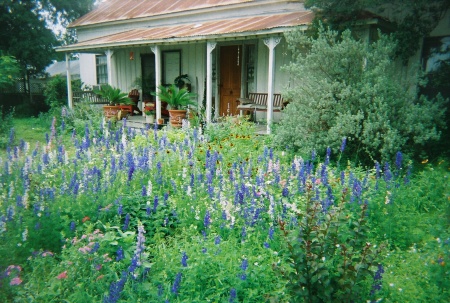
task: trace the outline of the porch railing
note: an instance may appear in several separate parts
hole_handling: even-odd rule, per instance
[[[72,94],[73,101],[74,103],[81,102],[86,102],[94,104],[106,104],[110,103],[107,100],[100,96],[94,93],[94,91],[74,91]]]

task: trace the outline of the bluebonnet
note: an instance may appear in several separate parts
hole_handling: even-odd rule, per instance
[[[243,259],[240,267],[244,272],[248,267],[248,261],[247,259]]]
[[[182,275],[182,274],[180,271],[176,276],[174,282],[174,283],[171,288],[171,292],[176,295],[178,295],[179,288],[181,283]]]
[[[99,243],[97,242],[96,241],[91,251],[89,252],[92,254],[96,252],[97,252],[100,247]]]
[[[331,148],[329,147],[328,146],[326,152],[325,165],[328,165],[330,160],[331,152]]]
[[[264,242],[264,244],[263,244],[265,248],[269,248],[270,246],[268,242]]]
[[[127,279],[127,274],[124,270],[124,272],[122,272],[121,278],[119,281],[111,283],[108,297],[104,297],[103,303],[116,303],[120,298],[120,294],[122,291]]]
[[[242,229],[241,236],[242,238],[242,240],[243,242],[246,236],[247,235],[245,225]]]
[[[211,222],[210,216],[210,212],[208,211],[207,210],[204,218],[204,227],[207,229],[209,226]]]
[[[156,212],[158,205],[158,196],[155,196],[154,199],[153,208],[153,212]]]
[[[233,287],[230,291],[230,296],[229,303],[234,303],[237,295],[235,287],[234,289]]]
[[[289,189],[286,187],[284,187],[282,191],[282,196],[284,197],[288,197],[289,195]]]
[[[340,182],[342,186],[345,184],[345,171],[341,171],[340,176],[340,180],[341,178]]]
[[[347,137],[343,137],[340,149],[341,154],[345,149],[347,140]]]
[[[401,152],[399,150],[396,155],[396,160],[395,162],[397,169],[401,169],[403,156]]]
[[[128,212],[125,217],[124,225],[123,226],[122,230],[125,231],[128,229],[130,219],[130,215]]]
[[[187,252],[183,252],[181,260],[181,263],[183,267],[187,267],[188,266],[187,263],[188,257],[186,253]]]
[[[128,173],[128,181],[131,181],[132,179],[133,174],[135,169],[134,165],[130,167]]]
[[[382,274],[384,273],[384,269],[381,263],[378,265],[378,269],[374,276],[374,280],[371,292],[372,297],[375,293],[375,292],[381,290],[382,284]]]
[[[76,227],[76,223],[73,221],[71,221],[70,225],[70,229],[72,232],[75,231]]]
[[[272,240],[274,236],[273,237],[274,233],[274,229],[272,225],[269,229],[269,231],[268,235],[270,240]]]
[[[216,245],[220,244],[221,240],[221,238],[218,234],[218,236],[216,236],[215,241],[215,245]]]
[[[120,260],[124,259],[124,252],[121,246],[120,245],[116,253],[117,254],[116,259],[116,261],[120,261]]]
[[[121,216],[123,212],[123,206],[121,203],[118,207],[118,215]]]

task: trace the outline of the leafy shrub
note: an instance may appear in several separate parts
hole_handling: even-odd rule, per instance
[[[50,107],[56,107],[58,108],[67,104],[67,81],[66,77],[62,77],[58,75],[50,80],[46,85],[44,92],[45,99],[45,103]],[[72,89],[74,90],[81,89],[82,84],[80,80],[72,80]]]
[[[296,60],[285,68],[291,73],[293,80],[284,97],[291,100],[285,109],[283,118],[277,130],[276,141],[278,146],[289,146],[308,154],[314,149],[325,150],[329,145],[333,150],[337,150],[343,137],[348,138],[348,152],[366,163],[373,163],[373,159],[392,160],[398,149],[409,153],[431,140],[438,140],[440,136],[440,127],[444,127],[443,119],[445,102],[440,98],[429,100],[422,96],[417,99],[415,91],[410,88],[416,86],[415,76],[411,75],[406,80],[396,72],[396,65],[393,60],[395,44],[389,37],[381,35],[377,41],[369,45],[365,42],[353,39],[350,31],[343,32],[341,36],[335,31],[325,30],[321,28],[316,39],[311,38],[300,32],[289,33],[286,37]]]

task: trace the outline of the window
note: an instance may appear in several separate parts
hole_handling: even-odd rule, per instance
[[[106,55],[97,55],[96,58],[96,66],[97,80],[97,84],[107,84],[108,82],[108,76],[107,63],[107,59]]]

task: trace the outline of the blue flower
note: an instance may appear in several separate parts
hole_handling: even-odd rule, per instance
[[[248,261],[247,259],[243,259],[241,264],[240,268],[245,271],[248,267]]]
[[[124,259],[124,252],[121,246],[120,245],[116,253],[117,254],[116,259],[116,261],[120,261],[120,260]]]
[[[178,293],[182,277],[182,275],[180,271],[176,276],[174,282],[174,283],[171,288],[171,292],[176,295],[178,295]]]
[[[235,287],[234,289],[233,287],[230,291],[230,297],[229,301],[230,303],[234,303],[237,295]]]
[[[98,250],[100,246],[98,242],[95,242],[95,243],[91,251],[89,252],[92,254],[98,251]]]
[[[347,138],[345,137],[343,137],[340,149],[341,154],[343,152],[346,146]]]
[[[282,196],[284,197],[288,197],[289,195],[289,189],[286,187],[284,187],[282,191]]]
[[[399,150],[396,155],[396,160],[395,162],[397,169],[401,169],[403,156],[401,152]]]
[[[215,245],[219,245],[221,241],[221,237],[220,236],[216,236],[215,241]]]
[[[206,230],[209,226],[211,222],[209,210],[208,212],[207,210],[204,218],[204,226]]]
[[[126,231],[128,228],[130,219],[130,215],[131,214],[127,213],[125,218],[124,225],[122,229],[124,231]]]
[[[187,252],[183,252],[182,256],[181,263],[183,267],[187,267],[188,266],[187,261],[188,257],[186,253]]]
[[[269,239],[272,240],[273,238],[274,233],[274,229],[272,225],[269,229]]]
[[[70,225],[70,229],[72,232],[75,231],[76,227],[76,223],[73,221],[71,221]]]

